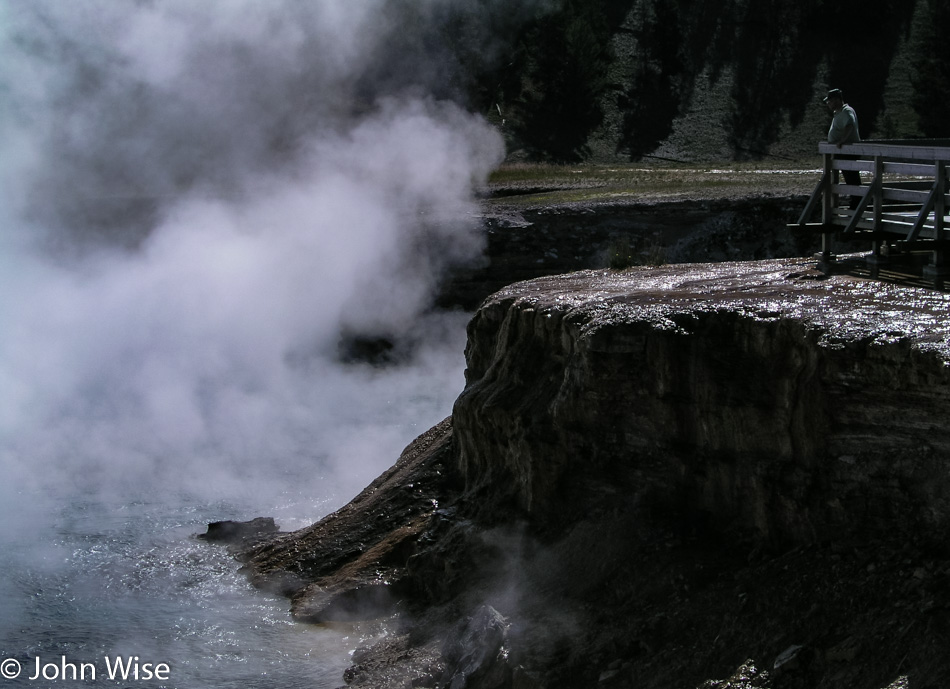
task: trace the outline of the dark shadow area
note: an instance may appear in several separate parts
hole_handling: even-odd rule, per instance
[[[874,125],[884,108],[884,95],[890,69],[901,39],[909,31],[917,2],[891,0],[873,0],[862,4],[858,13],[849,4],[834,4],[824,10],[831,13],[830,27],[840,27],[839,31],[826,30],[825,41],[829,66],[828,86],[843,88],[848,101],[858,113],[862,139],[875,136]]]
[[[672,131],[673,121],[680,111],[683,100],[682,82],[690,80],[685,72],[681,49],[684,43],[678,11],[673,5],[657,3],[652,12],[641,9],[633,33],[637,48],[637,65],[633,80],[618,98],[619,109],[624,113],[617,150],[628,153],[631,159],[636,160],[653,151]]]
[[[931,252],[922,251],[906,252],[892,257],[884,264],[874,267],[867,262],[868,252],[860,252],[838,256],[831,274],[842,274],[875,280],[899,286],[921,288],[943,292],[950,291],[945,283],[935,284],[934,280],[923,277],[923,269],[929,262]]]
[[[950,99],[946,96],[950,90],[950,41],[946,40],[950,32],[950,4],[942,0],[926,0],[927,5],[923,22],[924,31],[915,50],[914,71],[912,82],[914,89],[913,105],[919,117],[919,125],[924,136],[934,137],[946,135],[950,126]]]
[[[737,158],[759,158],[779,137],[783,114],[793,126],[800,124],[814,96],[813,85],[821,63],[828,61],[827,87],[843,88],[848,102],[857,110],[863,139],[872,136],[874,123],[884,106],[884,94],[890,67],[901,38],[909,28],[915,3],[874,0],[861,4],[860,9],[850,4],[829,5],[813,1],[793,4],[775,0],[771,2],[750,3],[744,15],[737,19],[737,36],[732,61],[736,69],[732,111],[724,123]]]
[[[512,116],[509,123],[510,131],[531,159],[563,163],[580,161],[588,155],[587,142],[591,133],[603,120],[601,97],[607,85],[607,71],[611,61],[610,40],[611,31],[607,21],[603,1],[565,0],[560,11],[542,17],[524,34],[516,57],[520,65],[518,89],[508,110]]]
[[[617,101],[624,115],[617,151],[626,153],[634,160],[646,157],[672,132],[673,120],[688,110],[693,97],[697,77],[705,70],[711,83],[715,84],[732,62],[737,28],[737,4],[728,0],[655,0],[639,4],[636,15],[626,24],[636,42],[636,65],[633,81],[625,85]]]
[[[470,34],[455,41],[464,87],[478,107],[499,123],[507,135],[510,149],[536,161],[575,162],[588,156],[587,139],[604,122],[604,105],[614,98],[619,111],[614,150],[636,161],[651,154],[671,133],[675,119],[691,110],[697,79],[701,76],[715,86],[728,77],[733,85],[709,118],[720,123],[736,159],[760,159],[792,128],[802,125],[825,88],[841,88],[858,113],[863,138],[871,137],[885,106],[886,89],[899,49],[910,36],[916,9],[927,2],[925,21],[934,27],[908,47],[916,73],[914,107],[922,116],[922,128],[934,135],[947,119],[944,95],[950,86],[945,25],[950,24],[950,10],[931,0],[872,0],[862,3],[828,4],[819,0],[766,0],[754,3],[735,0],[562,0],[553,11],[547,5],[517,29],[508,24],[504,41],[487,47],[491,61],[478,55],[479,36]]]
[[[817,69],[827,46],[822,22],[828,21],[814,2],[795,3],[766,2],[749,4],[743,14],[736,16],[736,39],[730,57],[722,56],[734,65],[735,70],[730,109],[723,122],[728,139],[737,159],[757,159],[766,155],[769,146],[778,140],[784,114],[794,127],[803,120],[807,105],[814,96],[813,86]]]

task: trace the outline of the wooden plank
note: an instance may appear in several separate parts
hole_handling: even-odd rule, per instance
[[[872,173],[874,172],[874,165],[873,161],[855,160],[844,160],[834,159],[832,163],[832,168],[840,170],[854,170]],[[928,169],[932,171],[932,166],[928,166]]]
[[[841,233],[847,236],[848,239],[855,239],[857,235],[863,235],[866,233],[857,231],[859,230],[865,230],[874,234],[875,228],[872,220],[860,219],[854,222],[854,225],[851,230],[847,230]]]
[[[874,144],[865,142],[840,146],[823,142],[818,147],[820,154],[841,155],[855,155],[867,157],[881,156],[903,160],[921,160],[934,161],[939,160],[950,161],[950,147],[944,146],[934,146],[925,144],[917,145]]]
[[[874,204],[873,219],[873,224],[875,228],[880,227],[883,209],[883,193],[882,189],[884,164],[883,156],[875,156],[874,163],[873,200]],[[880,245],[875,243],[875,253],[879,254]]]
[[[919,206],[925,202],[930,194],[930,190],[916,190],[895,188],[888,186],[884,186],[882,190],[883,198],[888,201],[896,200],[910,202],[915,206]]]
[[[824,234],[831,232],[834,228],[838,228],[838,232],[844,238],[852,240],[868,238],[885,239],[889,238],[894,241],[906,241],[906,237],[912,228],[912,223],[893,223],[885,221],[876,226],[872,220],[860,219],[855,222],[854,227],[851,231],[845,232],[845,218],[841,218],[841,222],[830,225],[819,223],[810,223],[803,226],[790,224],[790,228],[807,229]],[[934,241],[934,235],[935,231],[932,223],[926,223],[918,230],[918,234],[913,241],[926,242]]]
[[[883,186],[883,197],[887,200],[898,200],[911,202],[916,205],[920,205],[927,202],[931,195],[935,194],[932,188],[929,190],[896,189],[888,186]]]
[[[862,185],[836,184],[838,185],[833,185],[836,193],[843,195],[863,195],[868,186]]]
[[[882,213],[881,218],[882,222],[899,223],[904,224],[911,228],[916,221],[918,216],[917,212],[910,214],[898,214]]]
[[[888,180],[884,183],[886,187],[894,189],[905,189],[930,191],[933,183],[933,178],[931,175],[929,178],[912,180]]]
[[[934,185],[933,189],[923,205],[914,226],[908,234],[906,240],[911,241],[917,238],[935,204],[936,200],[944,186],[942,180],[937,180]]]
[[[872,219],[859,217],[855,222],[853,211],[841,208],[841,214],[835,217],[835,222],[829,224],[819,223],[810,223],[804,226],[795,225],[791,227],[828,227],[847,228],[853,221],[855,230],[869,230],[880,236],[892,236],[904,239],[913,228],[916,217],[910,218],[899,217],[895,219],[884,217],[878,224]],[[926,220],[922,225],[920,230],[923,236],[930,236],[934,228],[932,220]],[[864,234],[855,232],[852,234]]]
[[[938,160],[935,164],[935,181],[934,219],[935,228],[934,233],[936,238],[943,238],[945,226],[945,215],[948,205],[947,192],[946,165],[944,161]],[[941,255],[941,263],[944,257]]]
[[[825,155],[823,161],[823,174],[822,178],[825,182],[822,195],[822,222],[829,223],[833,214],[834,198],[832,179],[832,157],[829,155]]]
[[[899,235],[903,237],[908,233],[913,226],[913,222],[899,222],[884,220],[880,226],[880,230]]]
[[[935,238],[934,230],[932,226],[925,225],[922,226],[914,240],[910,241],[916,241],[929,240],[933,241]]]
[[[858,226],[859,222],[863,219],[863,214],[880,185],[880,180],[876,178],[872,185],[864,189],[862,197],[853,213],[851,220],[844,230],[844,234],[852,233]],[[872,230],[874,226],[872,218],[870,222]]]
[[[799,219],[799,225],[803,225],[807,223],[818,203],[821,200],[824,189],[828,182],[828,176],[824,173],[815,188],[804,210]]]
[[[911,176],[931,177],[933,174],[933,164],[929,165],[920,163],[908,163],[884,161],[884,173]]]
[[[882,185],[881,192],[882,198],[887,201],[900,201],[907,202],[910,206],[909,210],[916,211],[922,204],[926,203],[932,192],[932,183],[929,188],[924,190],[902,189]],[[830,186],[834,195],[862,195],[869,185],[857,185],[838,184]],[[944,200],[945,205],[950,205],[950,195],[945,195]]]
[[[826,182],[822,194],[822,222],[827,227],[833,224],[835,200],[832,190],[833,173],[832,168],[832,155],[823,155],[823,178]],[[821,258],[819,265],[828,266],[834,262],[833,246],[834,240],[834,232],[829,229],[821,233]]]

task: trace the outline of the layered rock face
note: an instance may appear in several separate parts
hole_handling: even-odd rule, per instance
[[[804,259],[695,264],[573,273],[514,284],[485,301],[469,325],[466,385],[449,419],[410,446],[396,465],[350,505],[312,527],[250,549],[244,557],[259,583],[289,581],[297,616],[314,622],[403,612],[403,625],[377,646],[360,652],[346,680],[354,687],[413,686],[494,689],[504,687],[843,687],[929,686],[949,672],[950,528],[950,341],[946,316],[950,295],[926,289],[871,281],[845,274],[824,278]]]
[[[521,283],[498,293],[479,310],[469,328],[467,384],[454,409],[460,466],[469,486],[497,495],[500,488],[537,524],[559,524],[575,518],[571,505],[583,504],[601,490],[623,490],[664,511],[713,519],[717,528],[732,529],[775,544],[808,542],[827,530],[943,529],[950,517],[948,462],[950,455],[950,377],[947,366],[947,295],[838,276],[823,281],[802,260],[657,267],[618,273],[584,272]]]

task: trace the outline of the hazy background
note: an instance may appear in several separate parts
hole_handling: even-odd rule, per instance
[[[472,192],[503,155],[503,143],[492,127],[435,94],[444,77],[439,43],[405,45],[405,27],[436,23],[447,2],[229,0],[215,3],[169,0],[150,2],[1,0],[0,22],[0,464],[5,475],[0,506],[5,523],[25,528],[64,496],[80,494],[220,501],[271,514],[288,492],[325,491],[334,482],[332,503],[346,500],[395,458],[407,441],[448,413],[461,384],[464,315],[429,313],[433,288],[446,268],[478,257],[482,242]],[[342,332],[393,337],[413,344],[409,357],[391,368],[338,363]],[[324,506],[302,508],[301,519],[316,517]]]
[[[176,684],[243,688],[270,676],[286,687],[334,687],[362,633],[294,625],[285,602],[253,590],[226,552],[192,539],[211,520],[274,516],[285,530],[303,526],[345,503],[391,463],[410,440],[447,415],[462,385],[465,314],[432,311],[433,292],[447,269],[480,258],[483,236],[472,193],[504,155],[500,134],[450,99],[452,62],[444,58],[445,13],[465,5],[447,0],[220,0],[0,0],[0,524],[0,656],[31,666],[35,656],[89,662],[117,652],[172,664]],[[394,363],[374,365],[341,357],[347,338],[382,336],[397,344]]]

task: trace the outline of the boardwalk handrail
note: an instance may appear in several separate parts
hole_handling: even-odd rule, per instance
[[[853,144],[844,145],[839,148],[837,145],[824,142],[819,143],[818,149],[821,154],[838,154],[855,155],[867,158],[878,156],[897,159],[930,161],[943,160],[950,163],[950,140],[911,140],[870,140]]]
[[[950,165],[950,140],[876,140],[841,146],[821,142],[817,148],[823,157],[823,173],[796,225],[817,227],[822,234],[821,266],[828,269],[834,262],[832,243],[834,235],[849,239],[866,238],[872,240],[872,253],[867,259],[874,269],[883,262],[882,249],[924,248],[933,251],[931,263],[924,271],[938,283],[950,272],[945,270],[944,249],[950,242],[950,219],[946,216],[950,205],[947,170]],[[870,176],[870,181],[859,186],[839,183],[839,171],[856,171]],[[852,208],[839,208],[838,199],[844,196],[852,197]],[[821,223],[808,223],[819,205],[821,209]]]

